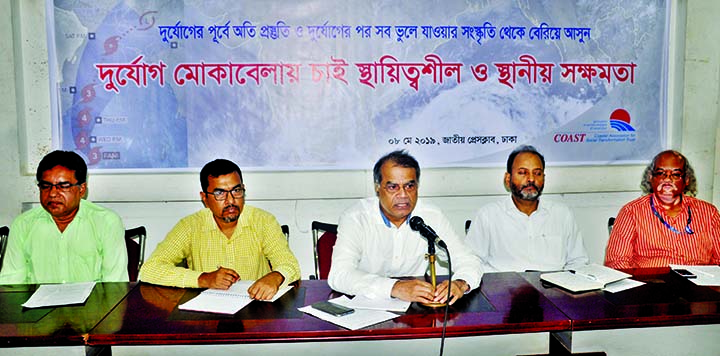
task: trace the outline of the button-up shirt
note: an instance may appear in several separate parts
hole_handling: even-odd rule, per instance
[[[113,282],[128,281],[127,251],[124,239],[124,227],[121,219],[115,212],[85,200],[81,200],[77,214],[61,233],[51,215],[42,207],[36,207],[18,216],[11,226],[6,254],[0,274],[0,284],[33,284],[83,282],[95,281],[100,282]]]
[[[428,250],[428,242],[409,226],[407,220],[399,227],[387,223],[381,211],[378,198],[374,197],[362,200],[342,214],[339,221],[337,242],[334,247],[328,282],[333,289],[351,295],[362,295],[372,298],[389,298],[396,281],[395,277],[421,276],[427,272],[429,264],[425,257]],[[462,240],[458,237],[447,219],[438,208],[419,201],[411,214],[423,218],[427,225],[431,226],[448,246],[452,259],[453,279],[461,279],[468,283],[471,289],[478,287],[482,276],[482,270],[479,260],[469,252]],[[439,246],[436,250],[437,262],[439,266],[447,262],[447,255]]]
[[[674,233],[651,211],[650,194],[631,201],[620,209],[611,232],[606,252],[605,265],[616,269],[625,268],[662,267],[672,264],[699,265],[720,264],[720,216],[717,209],[710,203],[688,196],[683,196],[680,212],[676,217],[669,217],[661,206],[655,202],[655,210],[663,220],[681,233]],[[688,207],[692,218],[689,227],[694,233],[690,234],[685,231],[688,220]]]
[[[215,271],[220,267],[232,269],[237,272],[242,280],[257,280],[274,270],[284,275],[283,286],[300,278],[299,264],[290,250],[286,239],[275,217],[263,210],[245,204],[232,235],[229,239],[220,229],[215,221],[211,210],[206,208],[182,219],[178,223],[158,246],[146,263],[141,268],[140,279],[145,282],[163,285],[190,288],[198,288],[198,278],[202,273]],[[188,268],[176,266],[185,260]]]
[[[487,271],[518,271],[533,270],[546,271],[571,269],[585,265],[589,261],[584,245],[582,235],[569,208],[562,204],[545,199],[539,200],[537,210],[528,215],[518,210],[510,195],[506,198],[489,204],[479,209],[471,224],[466,241],[483,263]]]

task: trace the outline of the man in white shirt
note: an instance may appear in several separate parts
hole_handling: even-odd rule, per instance
[[[439,237],[446,242],[450,251],[453,270],[450,304],[454,303],[466,293],[479,286],[482,274],[480,262],[467,248],[452,228],[448,220],[438,208],[418,201],[420,170],[418,162],[405,151],[394,151],[381,158],[374,166],[374,178],[376,197],[365,199],[348,209],[340,218],[338,228],[338,237],[334,248],[328,282],[333,289],[351,295],[361,295],[372,298],[393,298],[424,303],[446,302],[448,287],[447,279],[433,290],[432,284],[420,279],[396,279],[396,277],[423,276],[429,267],[424,255],[428,252],[428,242],[409,226],[410,216],[419,216],[436,231]],[[447,261],[447,256],[441,248],[436,248],[437,260]]]
[[[510,197],[481,207],[472,222],[466,241],[483,263],[486,271],[518,271],[533,270],[546,271],[576,268],[588,264],[588,259],[582,237],[571,211],[564,204],[540,199],[544,184],[545,159],[533,146],[524,145],[515,149],[509,156],[504,181],[505,186],[511,193]]]

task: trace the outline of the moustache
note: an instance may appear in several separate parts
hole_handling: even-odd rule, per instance
[[[224,208],[223,207],[223,212],[224,212],[232,208],[237,209],[235,210],[239,210],[239,207],[235,205],[229,205]]]
[[[524,185],[521,187],[521,191],[522,190],[526,188],[531,187],[535,188],[535,190],[539,190],[539,188],[533,183],[529,183]]]

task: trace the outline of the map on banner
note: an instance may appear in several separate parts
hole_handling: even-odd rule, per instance
[[[647,160],[666,146],[669,3],[664,0],[471,1],[461,0],[427,1],[292,1],[108,1],[86,2],[47,0],[49,42],[55,147],[83,154],[92,169],[193,170],[216,158],[227,158],[250,170],[368,169],[381,154],[405,148],[426,167],[503,166],[509,151],[521,144],[535,145],[551,163],[569,165],[634,163]]]

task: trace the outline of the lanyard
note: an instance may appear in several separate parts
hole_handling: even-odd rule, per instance
[[[666,228],[677,234],[682,234],[679,230],[672,226],[663,219],[658,212],[654,205],[653,198],[651,195],[650,200],[650,204],[652,211],[657,218],[664,224]],[[688,217],[685,229],[685,233],[690,234],[694,234],[694,231],[690,227],[692,220],[690,207],[688,205]]]

